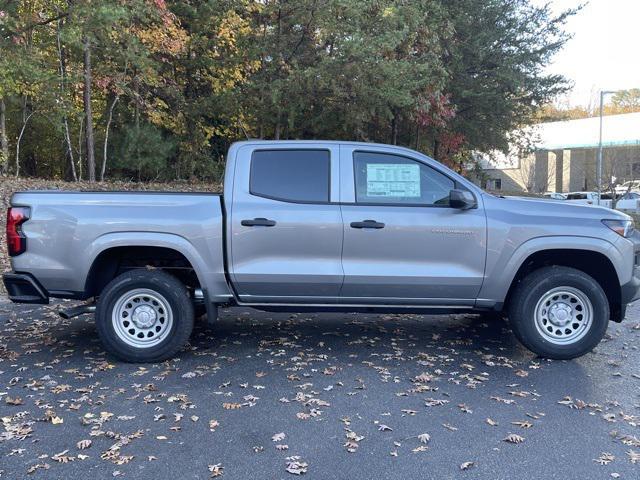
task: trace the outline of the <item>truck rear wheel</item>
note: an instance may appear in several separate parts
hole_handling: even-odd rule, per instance
[[[509,317],[514,333],[523,345],[540,356],[555,359],[569,359],[581,356],[592,350],[601,340],[606,332],[610,316],[608,300],[601,286],[589,275],[579,270],[561,266],[552,266],[539,269],[526,276],[517,286],[509,304]]]
[[[156,362],[165,360],[173,356],[186,344],[193,328],[194,320],[193,305],[186,287],[176,278],[160,270],[131,270],[120,275],[110,282],[102,292],[98,301],[95,316],[98,333],[106,350],[120,359],[129,362]]]

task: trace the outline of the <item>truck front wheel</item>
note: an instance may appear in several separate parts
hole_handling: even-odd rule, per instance
[[[120,359],[129,362],[156,362],[165,360],[173,356],[186,344],[193,328],[194,320],[193,306],[187,289],[178,279],[160,270],[131,270],[120,275],[110,282],[102,292],[98,301],[95,316],[98,333],[106,350]]]
[[[509,317],[514,333],[523,345],[540,356],[555,359],[569,359],[581,356],[592,350],[601,340],[606,332],[610,316],[608,300],[601,286],[589,275],[579,270],[561,266],[552,266],[539,269],[526,276],[517,286],[509,304]]]

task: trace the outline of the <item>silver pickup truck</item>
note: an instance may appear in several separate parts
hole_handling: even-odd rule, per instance
[[[637,298],[640,285],[640,238],[629,216],[609,209],[528,198],[504,198],[486,193],[472,183],[425,155],[399,147],[365,143],[310,141],[250,141],[233,144],[228,153],[223,195],[204,193],[152,193],[32,191],[14,193],[8,214],[7,239],[13,271],[2,276],[11,301],[46,304],[51,297],[88,300],[88,304],[60,312],[68,317],[95,310],[96,328],[107,350],[122,360],[153,363],[174,356],[189,339],[197,313],[206,313],[208,322],[215,323],[218,307],[245,306],[268,310],[330,310],[429,313],[472,312],[507,316],[518,339],[532,351],[547,358],[568,359],[590,352],[604,336],[609,320],[622,321],[628,303]]]

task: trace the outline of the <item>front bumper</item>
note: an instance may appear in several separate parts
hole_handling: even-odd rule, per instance
[[[631,280],[625,284],[621,286],[621,297],[620,312],[618,318],[613,319],[620,322],[625,316],[628,304],[640,299],[640,266],[636,265],[633,270],[633,274]]]
[[[621,299],[623,304],[627,304],[639,299],[640,299],[640,266],[634,266],[633,275],[629,282],[621,286]]]
[[[16,303],[45,304],[49,303],[49,296],[46,290],[39,284],[37,280],[30,275],[25,273],[5,273],[2,277],[10,300]]]

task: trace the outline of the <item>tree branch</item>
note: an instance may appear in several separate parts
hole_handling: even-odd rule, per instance
[[[10,31],[4,34],[5,39],[15,35],[23,33],[32,29],[38,26],[44,26],[62,19],[67,17],[69,14],[68,12],[64,12],[55,16],[46,19],[31,23],[20,29],[14,31]]]

